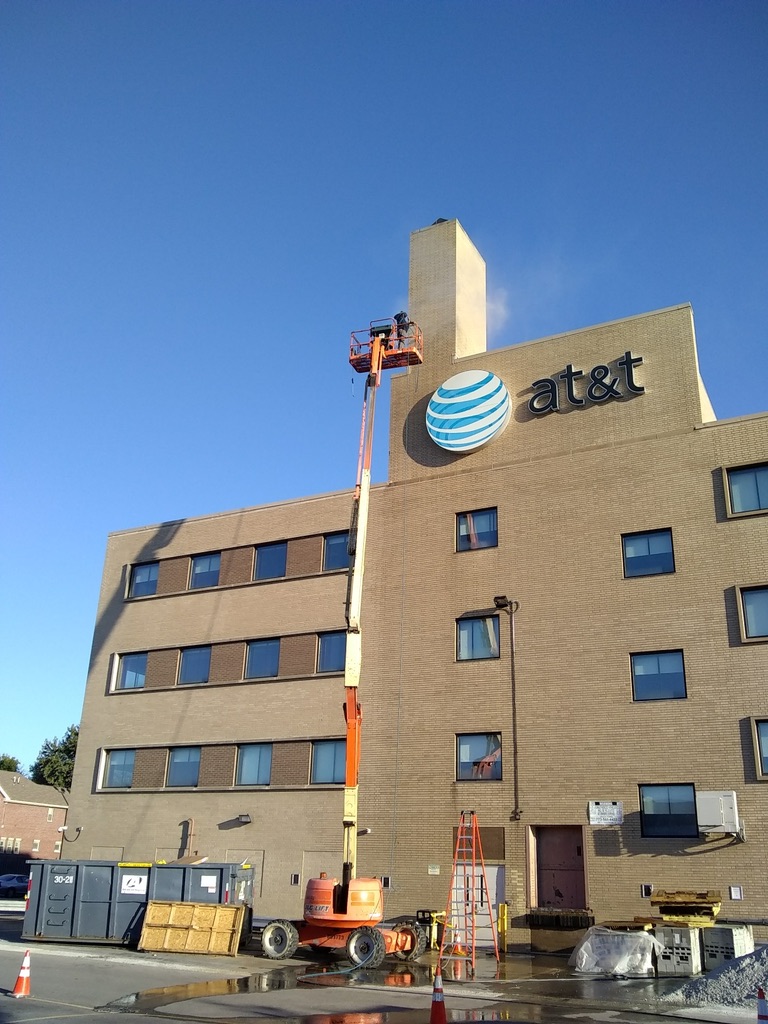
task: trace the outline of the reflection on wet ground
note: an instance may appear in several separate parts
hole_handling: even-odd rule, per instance
[[[210,1022],[236,1018],[239,1022],[280,1018],[314,1024],[424,1024],[429,1018],[430,998],[437,967],[436,956],[417,963],[387,964],[377,969],[353,968],[335,961],[297,962],[261,970],[244,977],[170,986],[134,993],[102,1008],[139,1013],[162,1011],[171,1016],[202,1018]],[[680,985],[682,979],[620,978],[576,974],[561,957],[534,956],[508,956],[497,963],[492,957],[476,961],[474,973],[469,962],[454,961],[443,964],[442,973],[448,1022],[467,1021],[550,1022],[576,1017],[611,1021],[616,1024],[638,1019],[635,1014],[664,1014],[665,1007],[658,1001],[663,994]],[[353,1005],[353,990],[367,989],[367,1011],[352,1013],[352,1006],[336,1013],[317,1013],[315,1000],[308,996],[311,987],[345,989]],[[296,990],[295,1010],[257,996],[291,989]],[[587,1010],[598,1006],[597,1016]],[[257,997],[252,1002],[246,998],[249,993]],[[228,1001],[219,997],[239,997]]]

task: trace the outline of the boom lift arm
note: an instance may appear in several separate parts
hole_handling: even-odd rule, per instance
[[[345,614],[347,628],[345,666],[346,765],[343,816],[343,867],[342,882],[345,886],[357,875],[358,793],[362,715],[357,693],[361,675],[362,639],[360,620],[368,522],[376,393],[381,382],[383,369],[419,364],[423,361],[423,344],[420,329],[406,319],[407,326],[389,319],[371,322],[369,329],[352,333],[350,363],[359,372],[367,372],[364,394],[357,473],[349,537],[350,562],[347,586]]]
[[[423,357],[421,330],[403,312],[392,319],[372,321],[368,329],[353,333],[349,360],[356,371],[366,373],[357,476],[350,527],[349,548],[350,559],[345,607],[346,628],[345,687],[346,752],[343,815],[343,867],[341,880],[328,877],[325,871],[307,881],[302,921],[275,919],[262,928],[262,950],[268,958],[278,960],[292,956],[299,945],[328,949],[343,949],[354,964],[377,967],[388,953],[405,960],[416,960],[424,953],[428,937],[419,924],[407,919],[386,927],[380,925],[384,915],[382,879],[357,877],[358,797],[362,715],[358,695],[362,656],[361,611],[369,505],[375,400],[383,369],[421,364]]]

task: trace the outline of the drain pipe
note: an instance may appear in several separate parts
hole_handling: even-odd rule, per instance
[[[494,604],[497,609],[506,611],[509,617],[510,625],[510,681],[512,741],[513,746],[512,753],[513,788],[514,806],[509,820],[520,821],[523,812],[520,806],[519,781],[518,734],[517,711],[516,676],[515,615],[520,606],[518,601],[510,600],[504,595],[494,597]]]

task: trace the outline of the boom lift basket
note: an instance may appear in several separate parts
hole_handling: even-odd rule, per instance
[[[421,330],[417,325],[411,322],[406,326],[398,325],[392,317],[379,320],[371,321],[368,328],[351,332],[350,363],[358,373],[367,373],[371,371],[374,340],[377,339],[384,348],[381,369],[389,369],[421,364],[423,360],[423,338]]]

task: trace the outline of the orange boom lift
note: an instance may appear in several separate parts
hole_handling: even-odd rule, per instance
[[[357,475],[349,537],[350,560],[345,608],[346,624],[345,689],[346,755],[343,815],[343,860],[341,880],[322,875],[307,882],[302,921],[273,920],[262,929],[262,946],[265,956],[277,960],[292,956],[299,945],[343,949],[353,964],[377,967],[389,953],[407,961],[419,958],[426,949],[427,935],[417,923],[403,920],[388,928],[380,926],[384,916],[382,879],[357,877],[358,795],[362,715],[358,694],[362,663],[362,640],[360,622],[369,504],[373,434],[376,393],[384,370],[420,364],[423,360],[423,341],[420,329],[403,315],[370,322],[369,328],[351,333],[350,363],[357,372],[366,373]]]

